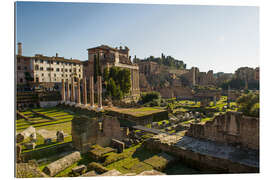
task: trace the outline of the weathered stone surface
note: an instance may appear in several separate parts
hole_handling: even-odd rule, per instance
[[[90,171],[80,176],[81,177],[86,177],[97,176],[97,173],[93,170],[91,171]]]
[[[35,149],[36,145],[35,143],[31,142],[29,143],[25,143],[24,145],[27,150]]]
[[[35,128],[32,126],[29,127],[23,131],[16,135],[16,142],[18,143],[22,142],[26,139],[32,134],[36,132]]]
[[[102,174],[99,176],[119,176],[123,174],[115,169],[112,170],[109,170],[109,171]]]
[[[56,161],[51,163],[45,167],[44,166],[43,172],[50,176],[54,176],[60,172],[73,164],[81,159],[81,155],[80,152],[76,151]]]
[[[109,146],[113,138],[121,140],[123,137],[123,131],[121,130],[119,121],[114,117],[108,116],[104,116],[100,117],[101,121],[100,123],[97,118],[89,118],[85,116],[78,116],[73,119],[72,124],[72,130],[73,146],[84,153],[88,151],[92,145],[97,144],[98,144],[104,147]]]
[[[72,168],[72,173],[75,174],[83,174],[86,170],[86,166],[85,165],[82,165]]]
[[[21,145],[17,144],[16,145],[16,162],[18,163],[22,161],[21,156],[22,149]]]
[[[164,135],[155,136],[147,140],[144,145],[148,149],[154,151],[160,151],[167,152],[175,156],[184,162],[192,167],[197,168],[201,170],[211,170],[218,173],[224,173],[228,172],[235,173],[244,173],[259,172],[259,159],[258,152],[254,150],[248,149],[240,149],[236,147],[219,143],[212,141],[200,139],[195,138],[187,136],[177,138],[169,137],[172,135]],[[169,138],[172,141],[168,141]]]
[[[16,178],[27,178],[48,177],[47,175],[46,175],[42,172],[40,170],[35,164],[29,163],[16,163]]]
[[[95,162],[92,162],[87,165],[87,169],[90,171],[94,170],[96,172],[101,174],[109,171],[109,170],[100,164]]]
[[[56,135],[57,137],[57,142],[63,142],[64,140],[64,132],[62,131],[57,131]]]
[[[141,173],[137,175],[140,176],[144,176],[157,175],[167,175],[163,173],[155,170],[151,170],[149,171],[144,171]]]
[[[240,113],[234,112],[226,112],[228,113],[217,116],[211,121],[206,122],[205,124],[191,124],[189,131],[188,130],[187,135],[198,138],[207,139],[214,141],[228,144],[237,145],[244,147],[259,150],[259,119],[257,118],[244,116]]]
[[[171,156],[165,153],[160,153],[152,157],[145,160],[144,159],[144,163],[151,165],[155,170],[161,171],[165,169],[168,165],[172,163],[175,159]]]
[[[118,153],[122,153],[125,148],[125,143],[121,141],[114,139],[112,139],[111,145],[112,147],[117,149]]]

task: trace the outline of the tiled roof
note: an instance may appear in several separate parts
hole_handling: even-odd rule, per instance
[[[75,59],[66,59],[63,57],[50,57],[41,55],[31,56],[33,57],[22,56],[18,56],[17,54],[17,57],[28,58],[35,59],[39,59],[53,61],[65,62],[72,63],[82,64],[83,62],[79,60]]]

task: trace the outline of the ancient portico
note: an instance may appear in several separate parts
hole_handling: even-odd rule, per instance
[[[62,82],[62,87],[61,91],[62,95],[62,99],[61,103],[77,107],[85,107],[90,109],[94,109],[94,107],[97,107],[98,112],[99,111],[103,109],[102,102],[102,77],[98,75],[97,82],[97,102],[97,106],[94,105],[94,80],[92,75],[90,75],[89,80],[89,98],[90,100],[88,105],[87,100],[87,83],[86,78],[81,79],[77,77],[75,82],[75,78],[71,78],[71,86],[69,86],[69,82],[67,80],[66,84],[63,79]],[[81,101],[81,97],[82,95],[82,99]]]

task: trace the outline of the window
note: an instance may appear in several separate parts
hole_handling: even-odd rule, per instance
[[[40,67],[40,71],[43,71],[43,67]]]
[[[39,70],[39,66],[37,64],[35,67],[35,70]]]
[[[74,68],[74,72],[76,72],[76,68]]]
[[[17,69],[20,70],[21,70],[21,66],[18,66]]]
[[[61,71],[62,72],[65,70],[62,68]]]
[[[79,79],[81,77],[80,73],[79,75]]]
[[[40,60],[40,63],[43,63],[43,60]]]
[[[59,65],[59,61],[58,60],[57,65]]]
[[[65,69],[65,72],[68,72],[68,69]]]
[[[27,67],[25,65],[24,70],[27,70]]]
[[[62,77],[64,77],[64,74],[62,74]]]
[[[72,69],[70,69],[69,72],[72,72]]]
[[[67,73],[66,76],[67,77],[68,77]]]
[[[58,68],[56,68],[56,70],[58,73],[60,69]]]
[[[56,74],[54,74],[54,77],[56,77]]]
[[[50,64],[50,61],[47,61],[47,64]]]
[[[54,71],[54,68],[51,68],[51,71]]]
[[[45,69],[48,71],[50,71],[50,68],[48,67]]]
[[[56,82],[56,77],[55,80]]]
[[[44,75],[44,73],[42,73],[42,78]]]
[[[79,70],[80,73],[81,71],[81,69],[77,69]]]
[[[69,76],[72,77],[72,75]]]
[[[21,77],[20,80],[21,84],[23,81],[23,79]]]
[[[50,73],[48,75],[50,78]]]
[[[39,60],[35,59],[35,63],[39,62],[37,61]]]

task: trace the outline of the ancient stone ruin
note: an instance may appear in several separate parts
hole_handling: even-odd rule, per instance
[[[101,146],[105,147],[110,145],[112,139],[122,140],[123,138],[123,132],[120,127],[120,124],[116,117],[108,116],[104,115],[100,117],[90,118],[86,116],[78,116],[73,119],[72,124],[72,136],[73,140],[72,142],[74,147],[78,150],[84,153],[88,151],[92,145],[97,144],[101,145]]]
[[[190,128],[186,135],[198,138],[206,139],[218,142],[249,148],[259,150],[259,118],[245,116],[241,113],[235,112],[228,112],[225,114],[219,115],[215,117],[213,121],[209,121],[204,124],[191,124]]]

